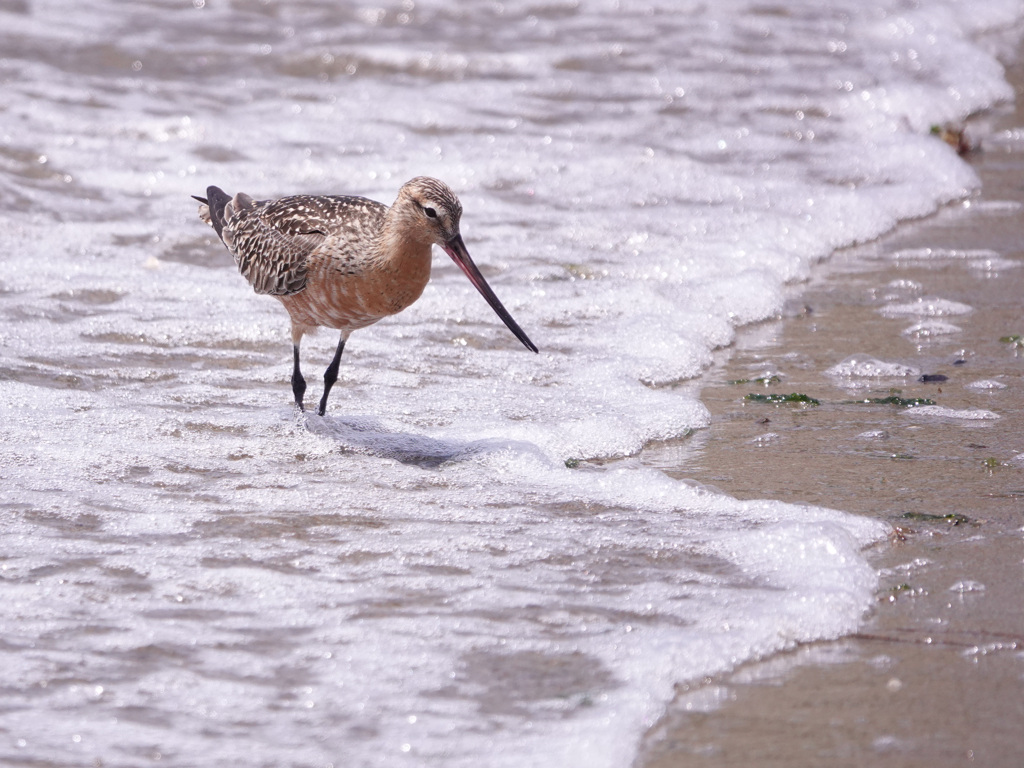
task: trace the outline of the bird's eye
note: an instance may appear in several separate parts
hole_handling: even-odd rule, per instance
[[[424,207],[424,212],[429,218],[436,219],[437,217],[437,213],[435,209],[430,207]]]

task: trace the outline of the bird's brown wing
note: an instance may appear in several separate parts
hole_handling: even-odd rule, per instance
[[[222,238],[234,257],[240,271],[258,294],[289,295],[302,291],[306,287],[308,257],[329,239],[339,244],[358,250],[367,247],[387,210],[386,206],[363,198],[340,196],[291,196],[272,201],[255,201],[247,195],[238,193],[225,208]]]

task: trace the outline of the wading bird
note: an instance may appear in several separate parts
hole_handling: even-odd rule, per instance
[[[207,187],[206,198],[198,197],[200,218],[212,226],[257,294],[272,295],[283,303],[290,316],[293,347],[292,387],[296,404],[302,410],[306,383],[300,370],[300,345],[303,336],[321,326],[340,330],[341,337],[333,358],[324,375],[324,389],[317,413],[324,415],[330,391],[336,380],[344,346],[351,333],[407,308],[420,297],[430,277],[432,244],[437,244],[453,259],[515,336],[532,352],[538,351],[493,292],[470,257],[459,231],[462,204],[447,185],[433,178],[416,177],[402,186],[392,207],[362,197],[297,195],[270,201],[257,201],[242,192],[231,197],[216,186]]]

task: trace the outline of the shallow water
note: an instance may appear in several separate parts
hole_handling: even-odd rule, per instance
[[[0,356],[3,574],[0,760],[13,764],[193,765],[217,760],[278,765],[627,765],[676,685],[809,640],[856,629],[878,580],[860,550],[886,533],[883,524],[817,507],[734,499],[672,478],[634,458],[646,444],[685,438],[709,419],[692,381],[738,326],[777,315],[785,286],[837,247],[869,238],[975,188],[975,174],[927,128],[1012,96],[985,32],[1014,24],[1024,8],[997,1],[913,9],[884,1],[856,11],[816,2],[770,9],[745,2],[619,8],[617,3],[407,3],[378,7],[316,3],[0,3],[0,198],[3,202]],[[262,197],[301,192],[352,193],[389,201],[405,179],[425,173],[442,177],[462,196],[465,241],[505,304],[542,351],[526,354],[454,267],[438,257],[431,286],[414,308],[352,336],[327,417],[296,415],[290,404],[287,319],[275,301],[253,295],[188,199],[212,184]],[[307,377],[328,361],[336,339],[328,332],[303,346]]]

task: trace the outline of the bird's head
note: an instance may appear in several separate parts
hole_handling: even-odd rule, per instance
[[[445,183],[431,177],[416,177],[402,186],[393,208],[400,210],[405,227],[420,234],[423,238],[443,247],[460,235],[460,221],[462,213],[462,206],[456,195]]]
[[[417,177],[404,184],[400,190],[392,211],[401,222],[400,226],[408,233],[415,232],[418,237],[440,246],[462,270],[496,313],[519,340],[531,351],[537,352],[537,348],[521,329],[498,299],[471,258],[462,239],[459,228],[462,211],[462,205],[452,190],[441,181],[428,177]]]

